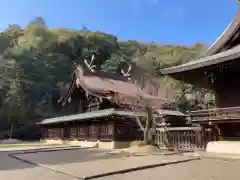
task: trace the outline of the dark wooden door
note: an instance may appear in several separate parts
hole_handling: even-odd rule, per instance
[[[65,127],[63,130],[63,139],[69,139],[70,137],[70,127]]]

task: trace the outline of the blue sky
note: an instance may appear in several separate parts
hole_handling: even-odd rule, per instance
[[[127,39],[147,41],[155,41],[161,43],[190,44],[197,42],[212,43],[222,32],[234,17],[238,7],[235,0],[173,0],[1,0],[0,13],[0,29],[4,29],[9,24],[18,24],[24,27],[31,20],[35,17],[40,16],[44,18],[49,27],[65,27],[69,28],[80,29],[85,26],[92,30],[98,30],[117,35],[119,39]]]

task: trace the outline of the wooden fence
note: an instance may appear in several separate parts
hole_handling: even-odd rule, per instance
[[[161,128],[157,129],[157,132],[155,137],[155,141],[159,148],[167,148],[172,149],[187,150],[204,149],[209,141],[214,141],[218,140],[217,132],[216,132],[212,129],[202,129],[183,127],[185,128],[171,128],[165,129]]]
[[[203,110],[191,111],[191,116],[192,122],[207,122],[208,124],[208,121],[227,120],[226,119],[232,120],[236,120],[240,118],[240,106],[236,107],[233,107],[221,108],[207,109]]]

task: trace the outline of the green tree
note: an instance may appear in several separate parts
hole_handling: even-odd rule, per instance
[[[0,33],[0,70],[1,74],[0,83],[1,108],[0,115],[3,123],[7,122],[9,116],[11,124],[22,124],[20,128],[27,126],[42,118],[56,116],[59,110],[55,108],[57,99],[62,91],[64,86],[70,82],[69,78],[76,64],[84,65],[84,59],[92,57],[93,52],[96,56],[94,63],[97,71],[102,71],[121,74],[121,69],[128,68],[130,63],[132,66],[132,79],[138,80],[138,83],[143,83],[156,89],[155,95],[162,97],[166,96],[169,100],[177,102],[175,106],[180,109],[212,107],[214,98],[212,94],[202,90],[192,88],[166,77],[160,77],[160,68],[179,64],[196,59],[206,47],[199,42],[191,46],[163,45],[151,42],[149,43],[132,40],[120,41],[115,35],[97,31],[91,31],[85,27],[80,30],[75,30],[64,28],[49,28],[43,18],[39,17],[34,19],[24,28],[17,25],[10,25]],[[186,94],[191,94],[197,100],[190,100],[186,98]],[[188,91],[183,94],[182,86]],[[182,92],[181,96],[176,96],[177,92]],[[6,102],[7,106],[3,106]]]

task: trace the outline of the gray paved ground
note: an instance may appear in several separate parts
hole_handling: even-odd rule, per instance
[[[23,158],[23,159],[39,163],[39,164],[50,165],[60,165],[65,164],[80,163],[94,161],[103,159],[107,159],[121,157],[119,154],[113,155],[106,153],[111,151],[109,150],[105,150],[94,148],[87,148],[85,149],[76,149],[59,151],[45,152],[41,152],[17,155],[17,157]]]
[[[144,170],[127,173],[126,174],[114,175],[102,178],[97,178],[93,180],[161,180],[159,179],[168,180],[240,180],[240,162],[234,162],[215,160],[207,160],[203,160],[193,161],[172,165],[160,167]]]
[[[0,180],[76,180],[76,178],[58,173],[52,171],[41,167],[38,167],[24,163],[18,160],[14,159],[10,157],[4,152],[0,152]]]
[[[12,146],[8,147],[4,147],[0,146],[0,152],[4,152],[9,151],[7,152],[23,151],[27,150],[29,151],[33,150],[32,151],[39,149],[53,149],[60,148],[58,149],[71,148],[77,148],[77,146],[69,145],[47,145],[37,144],[39,145],[27,146],[19,146],[13,147],[15,146],[10,147]],[[80,146],[79,148],[81,148]]]
[[[215,160],[207,160],[197,160],[179,164],[171,165],[138,171],[122,174],[110,176],[103,178],[97,178],[93,180],[157,180],[161,179],[172,180],[231,180],[240,180],[240,162],[235,162]],[[0,180],[74,180],[78,179],[70,176],[59,173],[54,172],[45,168],[33,166],[28,164],[12,158],[8,156],[6,152],[0,152]],[[40,162],[46,163],[51,166],[56,165],[60,167],[66,167],[80,171],[84,168],[86,168],[90,171],[102,168],[107,164],[101,163],[96,167],[87,167],[86,164],[96,161],[100,162],[104,156],[104,151],[92,149],[88,150],[66,151],[53,152],[36,154],[34,155],[38,158],[43,160]],[[177,158],[176,154],[168,157]],[[31,158],[34,154],[30,154],[29,154]],[[111,157],[109,162],[113,160]],[[101,158],[97,157],[101,155]],[[82,163],[78,163],[79,160]],[[119,162],[120,165],[123,162]],[[108,165],[111,166],[111,162]]]
[[[127,157],[123,157],[119,155],[113,155],[107,154],[103,151],[94,149],[76,149],[78,150],[67,151],[49,152],[45,152],[26,154],[17,155],[19,158],[40,164],[46,165],[49,167],[76,175],[82,178],[102,174],[109,172],[113,172],[126,169],[137,168],[142,166],[146,166],[154,164],[167,163],[186,160],[191,159],[196,159],[196,157],[190,157],[179,155],[167,155],[169,156],[161,155],[137,156]]]
[[[73,180],[78,179],[70,176],[55,172],[49,169],[32,165],[12,158],[8,156],[8,153],[14,153],[18,151],[12,151],[10,152],[0,152],[0,180],[33,180],[37,179],[46,180]],[[30,153],[26,156],[39,158],[42,160],[39,162],[48,165],[57,164],[61,165],[66,164],[70,164],[78,162],[94,161],[100,159],[107,158],[106,155],[107,150],[93,149],[78,149],[74,150],[69,150],[49,152]],[[109,155],[109,159],[110,158],[118,157],[120,155]]]

